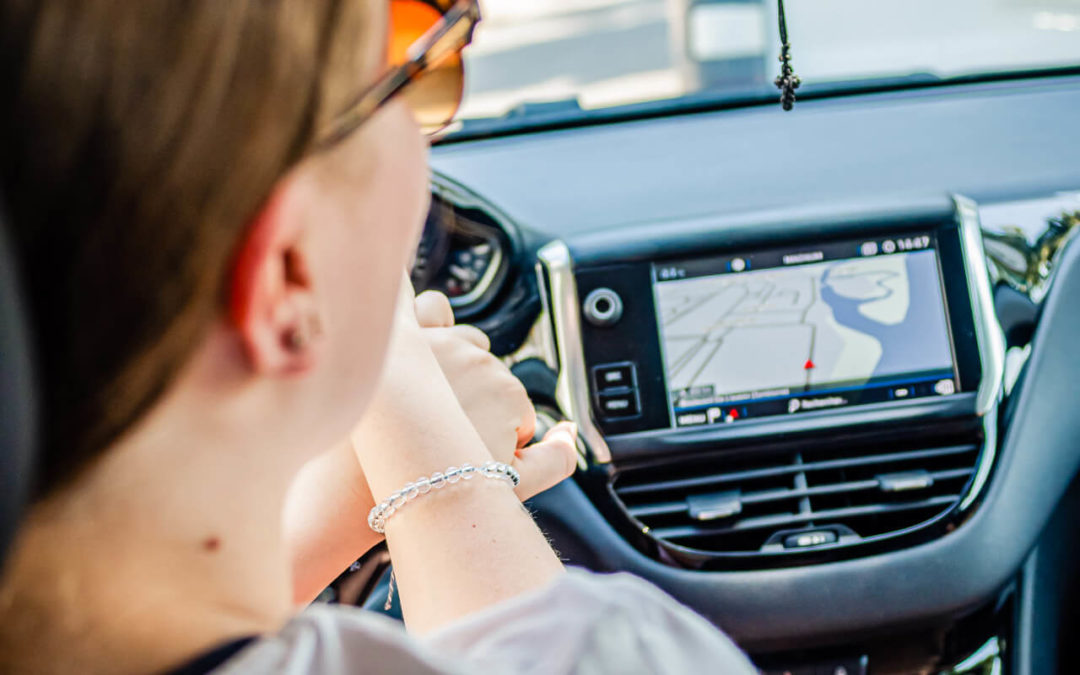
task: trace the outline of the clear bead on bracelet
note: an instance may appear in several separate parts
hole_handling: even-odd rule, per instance
[[[377,533],[384,533],[387,520],[409,502],[429,493],[433,489],[440,489],[449,484],[455,484],[462,480],[469,481],[478,475],[488,479],[503,480],[516,487],[520,481],[519,473],[510,465],[500,462],[490,461],[480,467],[464,464],[460,467],[450,467],[444,472],[435,472],[429,477],[422,477],[390,495],[379,504],[372,508],[368,517],[369,527]]]

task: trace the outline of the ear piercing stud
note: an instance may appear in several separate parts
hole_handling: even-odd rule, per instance
[[[296,325],[289,328],[283,337],[283,343],[286,349],[293,353],[301,352],[309,346],[313,339],[323,334],[322,324],[318,315],[312,312]]]
[[[310,338],[306,330],[299,326],[295,326],[288,329],[285,334],[283,342],[286,349],[293,353],[298,353],[304,350],[310,342]]]

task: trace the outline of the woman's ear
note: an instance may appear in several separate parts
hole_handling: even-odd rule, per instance
[[[309,270],[309,252],[304,247],[304,221],[301,210],[294,207],[298,202],[297,183],[286,180],[281,183],[248,228],[235,253],[231,274],[228,297],[229,318],[240,339],[253,371],[273,375],[287,375],[303,372],[313,367],[322,339],[322,323]]]

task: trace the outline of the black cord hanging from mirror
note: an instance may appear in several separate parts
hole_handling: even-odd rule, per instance
[[[779,29],[781,45],[781,51],[779,59],[782,65],[780,74],[775,81],[775,85],[782,91],[780,100],[782,108],[786,111],[792,110],[796,99],[795,91],[801,84],[800,78],[795,74],[791,65],[791,47],[788,38],[785,13],[783,0],[778,0]]]

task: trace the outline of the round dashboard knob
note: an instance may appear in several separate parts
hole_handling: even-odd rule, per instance
[[[584,305],[584,315],[591,324],[598,327],[608,327],[614,325],[621,319],[623,312],[623,303],[619,295],[614,291],[608,288],[598,288],[587,294]]]

